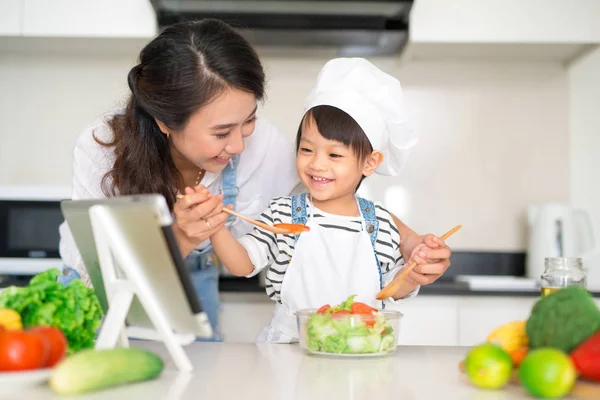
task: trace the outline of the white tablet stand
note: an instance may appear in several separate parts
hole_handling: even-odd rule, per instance
[[[128,238],[128,232],[123,232],[123,221],[118,221],[109,206],[96,206],[90,207],[90,216],[109,307],[96,342],[96,349],[107,349],[119,346],[128,347],[128,335],[142,339],[163,341],[178,369],[182,371],[191,371],[193,367],[182,346],[192,343],[197,336],[193,333],[185,334],[175,333],[170,323],[170,319],[163,308],[145,266],[141,265],[139,253],[146,249],[135,247]],[[126,326],[126,320],[135,295],[137,297],[155,329]],[[161,234],[158,224],[155,234]],[[144,235],[152,235],[154,232],[145,232]]]

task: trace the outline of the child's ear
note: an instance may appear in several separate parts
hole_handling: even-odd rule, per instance
[[[373,151],[367,158],[365,161],[362,173],[364,176],[368,176],[372,174],[379,166],[383,162],[384,156],[381,151]]]

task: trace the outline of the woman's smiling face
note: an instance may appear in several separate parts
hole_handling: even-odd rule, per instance
[[[169,131],[171,138],[171,150],[174,160],[186,160],[209,172],[217,173],[223,170],[233,155],[240,154],[245,148],[244,139],[254,132],[256,118],[257,102],[254,94],[237,89],[229,88],[215,98],[192,115],[184,128],[180,131]]]

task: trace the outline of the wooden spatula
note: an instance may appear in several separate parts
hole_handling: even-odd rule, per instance
[[[376,299],[383,300],[391,296],[400,288],[409,273],[417,264],[414,260],[401,274],[397,276],[376,295]],[[457,231],[462,227],[462,225],[458,225],[440,237],[443,240],[445,240]]]
[[[308,226],[301,224],[275,224],[272,226],[256,220],[231,210],[227,208],[223,208],[222,211],[229,214],[246,221],[265,230],[269,231],[276,234],[299,234],[306,231],[310,231],[310,228]],[[176,197],[179,199],[185,197],[179,193]]]
[[[298,234],[305,231],[309,231],[310,229],[308,226],[300,224],[275,224],[271,226],[260,221],[258,221],[238,213],[227,208],[223,208],[222,211],[235,216],[259,227],[270,232],[278,234]]]

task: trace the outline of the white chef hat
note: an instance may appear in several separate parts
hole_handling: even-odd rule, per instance
[[[319,73],[316,84],[305,102],[305,112],[316,106],[323,105],[333,106],[347,113],[359,124],[367,136],[374,150],[380,150],[384,155],[384,160],[375,172],[385,175],[397,176],[405,163],[410,150],[418,143],[418,138],[408,123],[407,110],[404,104],[400,82],[395,78],[385,73],[363,58],[337,58],[327,62]]]

